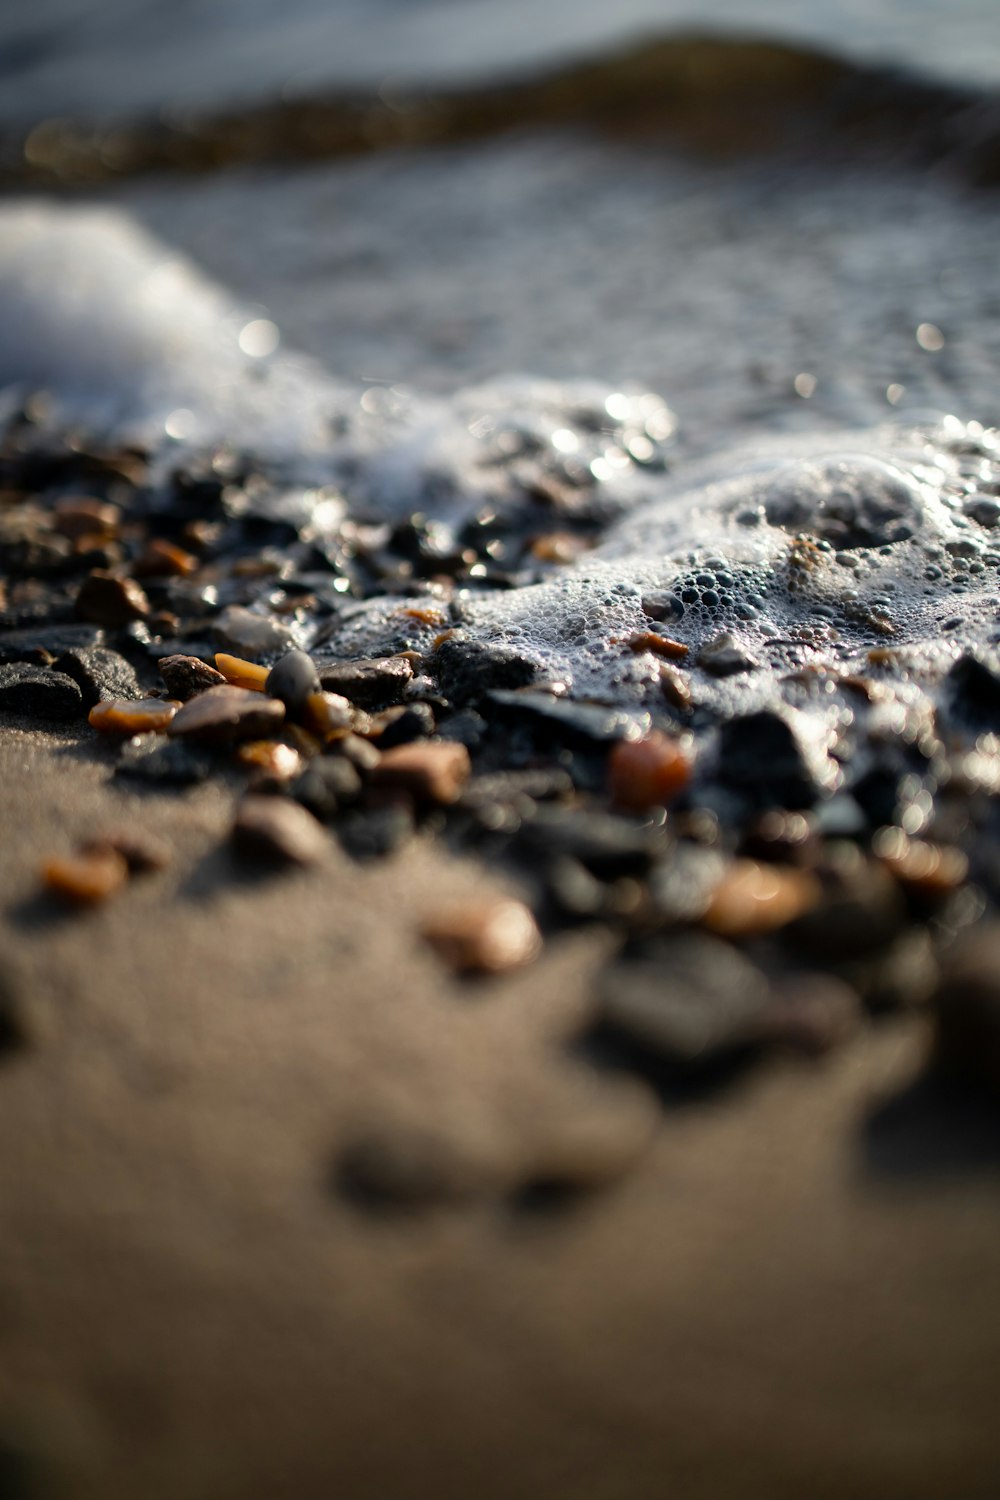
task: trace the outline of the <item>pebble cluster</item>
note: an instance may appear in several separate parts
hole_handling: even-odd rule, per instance
[[[424,936],[445,965],[463,975],[492,975],[535,959],[545,936],[567,925],[600,921],[619,934],[619,951],[596,981],[594,1023],[580,1044],[590,1057],[649,1076],[665,1096],[714,1083],[769,1049],[818,1053],[840,1044],[874,1011],[936,1003],[942,1063],[999,1087],[1000,990],[982,956],[1000,891],[995,839],[1000,778],[1000,548],[1000,450],[996,433],[951,419],[864,436],[827,453],[782,449],[720,459],[712,471],[668,474],[669,413],[654,397],[595,391],[571,406],[469,403],[461,442],[439,429],[340,457],[340,485],[304,492],[267,466],[218,448],[174,464],[141,448],[106,448],[18,413],[0,443],[0,711],[25,721],[91,724],[121,777],[179,789],[221,773],[241,786],[231,838],[237,859],[308,867],[329,857],[334,839],[355,859],[385,857],[422,828],[513,871],[523,899],[454,908],[429,919]],[[48,862],[43,879],[54,893],[84,903],[106,898],[137,871],[163,861],[111,839]],[[956,985],[962,964],[975,966],[975,986]]]

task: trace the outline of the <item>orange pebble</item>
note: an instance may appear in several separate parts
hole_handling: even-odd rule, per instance
[[[641,741],[622,741],[614,747],[609,758],[610,789],[613,801],[621,808],[636,811],[666,804],[684,788],[690,779],[691,761],[681,745],[663,732],[654,730]]]
[[[671,660],[680,660],[687,656],[690,648],[685,644],[653,632],[640,632],[631,637],[628,644],[634,652],[649,651]]]
[[[270,668],[224,653],[215,653],[215,666],[229,684],[246,689],[263,692]]]
[[[188,576],[199,568],[199,560],[189,552],[163,539],[150,540],[141,556],[135,561],[133,569],[135,576]]]
[[[120,852],[110,848],[101,848],[75,856],[55,857],[45,864],[42,871],[43,882],[49,890],[76,904],[85,905],[95,904],[106,899],[126,881],[129,866]]]
[[[820,898],[820,886],[813,875],[795,868],[761,864],[749,859],[736,859],[731,865],[716,888],[703,919],[704,926],[722,936],[732,938],[750,937],[776,931],[813,907]]]
[[[308,694],[306,698],[304,719],[307,727],[322,740],[331,735],[346,732],[354,723],[355,713],[349,701],[341,695],[332,692],[320,691]]]
[[[89,711],[88,720],[92,727],[102,733],[127,737],[141,734],[164,732],[181,705],[175,701],[150,698],[136,701],[113,699],[100,702]]]
[[[277,780],[289,780],[301,770],[302,758],[298,750],[292,746],[279,741],[255,740],[241,744],[237,749],[236,757],[243,764],[249,767],[262,770]]]
[[[447,964],[459,973],[497,974],[532,963],[542,949],[541,937],[533,916],[524,904],[514,899],[503,898],[496,900],[477,900],[450,907],[427,921],[422,929],[424,938]]]

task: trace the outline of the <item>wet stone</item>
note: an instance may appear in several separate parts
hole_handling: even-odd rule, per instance
[[[321,827],[308,811],[296,802],[279,796],[248,795],[239,805],[233,827],[233,842],[238,853],[246,857],[276,863],[307,865],[316,863],[329,852],[329,842]]]
[[[224,685],[227,680],[223,674],[197,657],[183,654],[174,654],[159,658],[157,663],[160,675],[172,697],[184,702],[211,687]]]
[[[150,604],[145,592],[134,579],[117,577],[106,572],[96,571],[90,574],[81,585],[76,598],[76,610],[79,618],[110,627],[121,627],[134,620],[142,619],[150,614]]]
[[[648,713],[573,701],[542,692],[493,691],[487,695],[489,703],[502,712],[504,717],[528,718],[552,735],[569,743],[600,744],[638,737],[650,729],[650,717]]]
[[[230,605],[212,622],[212,633],[219,642],[244,653],[257,654],[268,654],[285,651],[294,644],[294,636],[291,628],[271,618],[239,605]]]
[[[974,729],[1000,731],[1000,656],[993,650],[979,649],[965,652],[951,669],[946,680],[946,703],[951,715]]]
[[[528,686],[537,676],[537,665],[512,648],[455,637],[442,643],[434,654],[432,664],[434,674],[443,693],[455,704],[476,702],[486,694],[498,690],[512,690]]]
[[[436,727],[434,713],[430,705],[425,703],[417,703],[409,706],[386,726],[378,738],[379,748],[385,750],[434,735]]]
[[[408,793],[421,805],[446,805],[456,801],[470,776],[470,762],[468,752],[463,745],[439,741],[425,741],[390,749],[384,753],[372,773],[372,784],[380,787],[398,789]]]
[[[79,686],[72,678],[62,673],[27,663],[14,663],[0,667],[0,709],[25,717],[50,721],[67,722],[80,717],[83,711],[83,700]]]
[[[80,688],[85,708],[89,709],[99,702],[110,699],[139,699],[143,694],[134,668],[120,653],[101,646],[70,649],[62,653],[54,662],[54,669],[72,678]]]
[[[714,677],[725,677],[755,670],[760,666],[759,660],[736,640],[730,632],[721,632],[702,647],[697,657],[698,665]]]
[[[422,935],[446,965],[462,974],[494,975],[531,964],[541,951],[541,936],[531,911],[521,902],[507,897],[490,901],[479,900],[453,905],[436,913],[422,925]]]
[[[320,693],[320,682],[315,665],[308,654],[299,650],[293,650],[282,657],[272,668],[265,682],[265,692],[283,702],[291,718],[301,718],[306,709],[307,701],[311,695]]]
[[[667,842],[665,831],[659,823],[639,822],[591,809],[581,810],[556,806],[540,806],[523,826],[521,836],[526,847],[553,856],[563,855],[577,861],[593,873],[605,878],[643,873],[664,850]]]
[[[692,768],[690,758],[680,743],[660,731],[655,730],[641,740],[620,742],[613,747],[608,760],[609,786],[612,799],[616,806],[633,811],[665,805],[674,799],[689,782]]]
[[[173,737],[190,738],[210,744],[226,744],[245,739],[265,738],[282,724],[285,716],[285,706],[277,700],[252,691],[227,685],[209,689],[186,703],[172,719],[167,732]]]
[[[291,795],[321,821],[330,821],[346,807],[355,803],[361,793],[362,781],[358,769],[344,756],[321,756],[312,761],[290,787]]]
[[[45,666],[62,654],[101,645],[104,638],[104,630],[92,624],[81,622],[77,623],[44,624],[0,632],[0,665],[18,662],[29,662]]]
[[[750,1045],[770,994],[765,975],[731,946],[715,938],[694,934],[680,934],[671,938],[650,940],[629,950],[606,966],[597,983],[602,1026],[620,1033],[628,1041],[683,1070],[698,1070]]]
[[[108,699],[94,705],[88,716],[88,721],[93,728],[103,734],[120,736],[126,738],[136,735],[164,733],[178,711],[178,705],[161,699],[141,699],[137,701],[122,699]]]
[[[206,749],[180,741],[164,740],[157,736],[145,735],[128,740],[122,747],[115,770],[116,776],[137,780],[157,786],[178,788],[198,784],[208,779],[216,768],[212,754]]]
[[[361,811],[350,811],[336,822],[336,831],[342,846],[349,855],[360,862],[366,862],[387,857],[401,849],[412,837],[416,829],[412,809],[404,803],[398,802]]]
[[[363,659],[323,664],[318,667],[320,683],[323,688],[344,697],[357,706],[368,709],[384,708],[403,701],[413,676],[413,665],[407,657],[397,656],[379,659]]]
[[[719,738],[719,779],[738,791],[757,807],[777,806],[795,810],[811,807],[818,799],[820,790],[810,770],[805,752],[792,726],[785,718],[769,710],[762,710],[751,714],[739,716],[722,725]]]

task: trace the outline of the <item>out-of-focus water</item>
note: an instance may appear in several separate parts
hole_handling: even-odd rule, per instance
[[[653,38],[690,33],[771,38],[796,47],[825,50],[862,63],[895,66],[978,88],[1000,81],[1000,23],[995,0],[680,0],[442,0],[194,0],[39,0],[0,8],[0,119],[25,121],[56,115],[108,118],[187,107],[218,111],[286,93],[320,92],[346,85],[465,84],[535,72]]]

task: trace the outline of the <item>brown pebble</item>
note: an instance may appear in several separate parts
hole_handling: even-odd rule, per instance
[[[329,736],[349,731],[354,722],[355,711],[348,699],[334,692],[319,691],[311,693],[306,696],[304,718],[306,727],[323,740]]]
[[[145,699],[137,701],[110,699],[98,703],[89,711],[88,721],[92,727],[104,734],[121,736],[126,738],[140,734],[165,732],[180,707],[177,702],[155,699]]]
[[[661,690],[665,703],[683,713],[692,708],[693,698],[690,685],[680,673],[664,664],[660,671]]]
[[[198,570],[199,560],[187,551],[163,539],[152,539],[132,566],[136,576],[151,577],[185,577]]]
[[[215,653],[215,666],[229,684],[248,690],[263,693],[270,669],[264,666],[224,653]]]
[[[116,505],[92,497],[81,496],[77,497],[66,497],[56,502],[53,521],[54,530],[69,538],[97,537],[101,540],[116,535],[121,519],[121,512]]]
[[[671,660],[680,660],[687,656],[690,648],[685,644],[653,632],[638,632],[630,638],[628,643],[633,652],[649,651]]]
[[[43,867],[42,874],[43,881],[48,890],[75,904],[82,905],[97,904],[112,895],[127,880],[128,866],[124,856],[113,848],[100,848],[77,855],[51,858]]]
[[[141,586],[132,578],[120,578],[106,572],[95,570],[89,574],[80,587],[76,600],[76,612],[79,618],[98,624],[116,627],[150,615],[150,604]]]
[[[196,657],[182,654],[173,654],[160,659],[158,663],[158,670],[172,697],[185,701],[210,687],[224,685],[228,679],[219,671]]]
[[[655,730],[639,741],[624,741],[614,746],[609,757],[609,780],[612,799],[618,807],[634,811],[665,805],[689,783],[691,772],[691,760],[678,741],[660,731]]]
[[[541,951],[542,941],[537,925],[529,909],[520,900],[502,899],[473,901],[449,907],[437,913],[422,926],[422,935],[447,965],[461,973],[496,974],[531,964]]]
[[[398,746],[384,752],[372,772],[373,784],[409,791],[418,802],[445,805],[456,801],[469,777],[471,769],[469,754],[465,746],[455,742],[429,741]]]
[[[211,688],[186,703],[175,715],[168,727],[168,734],[174,737],[188,737],[208,743],[226,744],[241,740],[266,738],[284,722],[285,708],[280,701],[240,687],[226,685]]]
[[[267,775],[278,781],[290,780],[300,772],[302,765],[302,757],[296,748],[280,741],[268,740],[254,740],[241,743],[236,752],[237,759],[245,766],[262,771]]]
[[[329,841],[319,823],[304,807],[281,796],[251,795],[244,798],[238,809],[233,828],[233,842],[241,854],[274,862],[304,865],[315,863],[329,851]]]
[[[747,859],[735,859],[714,891],[702,924],[719,935],[731,938],[749,937],[776,931],[815,906],[820,896],[820,884],[811,874],[795,868],[763,864]]]

